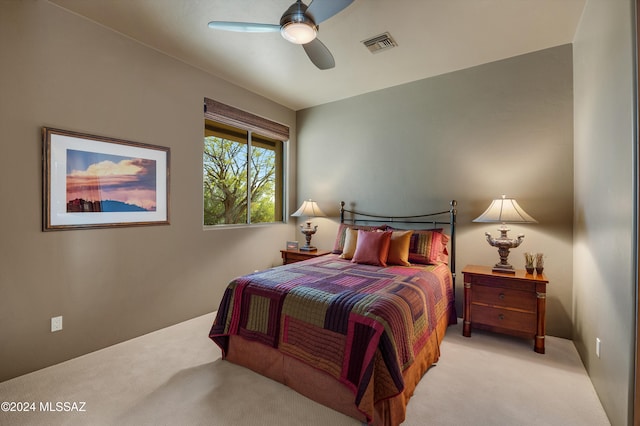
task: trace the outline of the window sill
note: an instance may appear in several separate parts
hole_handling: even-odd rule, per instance
[[[281,222],[268,222],[270,223],[246,224],[231,224],[209,225],[203,225],[203,230],[206,231],[221,230],[238,229],[257,228],[288,225],[287,223]]]

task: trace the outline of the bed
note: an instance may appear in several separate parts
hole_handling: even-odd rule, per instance
[[[234,279],[226,288],[209,336],[221,349],[223,359],[241,365],[277,381],[322,404],[368,424],[383,425],[399,425],[405,418],[406,407],[415,388],[427,370],[440,356],[439,348],[448,325],[456,322],[455,303],[455,236],[456,202],[452,200],[448,210],[416,216],[381,216],[348,209],[341,202],[339,227],[332,254],[260,271]]]

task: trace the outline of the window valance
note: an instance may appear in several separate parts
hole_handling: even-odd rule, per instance
[[[264,136],[282,141],[289,141],[289,128],[286,126],[219,102],[212,99],[204,98],[205,118],[221,123],[248,130]]]

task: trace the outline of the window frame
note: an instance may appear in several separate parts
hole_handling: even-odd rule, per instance
[[[250,190],[248,184],[247,191],[247,223],[226,223],[210,225],[204,223],[204,216],[202,218],[202,226],[206,229],[219,229],[223,228],[278,225],[287,223],[285,214],[287,205],[288,171],[289,127],[210,99],[204,98],[204,107],[205,131],[207,120],[235,128],[247,133],[248,166],[246,172],[245,178],[249,184],[251,178],[250,161],[253,145],[253,133],[259,140],[261,136],[281,142],[281,173],[276,173],[276,191],[280,190],[280,199],[277,203],[274,215],[278,219],[271,222],[252,222]],[[204,191],[203,194],[203,206],[202,211],[204,215]]]

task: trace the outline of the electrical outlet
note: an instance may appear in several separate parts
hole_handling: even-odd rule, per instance
[[[58,316],[56,317],[52,317],[51,320],[51,332],[54,332],[62,330],[63,326],[63,318],[62,316]]]
[[[596,338],[596,355],[599,359],[600,357],[601,342],[600,338]]]

